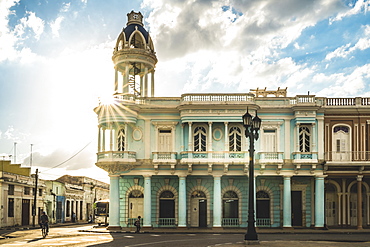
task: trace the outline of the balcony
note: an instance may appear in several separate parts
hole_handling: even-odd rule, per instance
[[[170,165],[171,170],[171,174],[174,174],[177,161],[177,153],[175,152],[152,152],[153,165],[156,173],[157,175],[159,171],[158,169],[160,164],[161,165]]]
[[[364,98],[358,97],[356,98],[326,98],[325,101],[325,106],[370,106],[370,98]]]
[[[339,163],[343,163],[348,164],[348,162],[358,162],[356,163],[370,162],[370,151],[345,151],[339,152],[331,151],[325,153],[325,160],[328,162]]]
[[[104,152],[99,152],[97,155],[97,162],[117,162],[128,163],[132,163],[136,162],[136,152],[130,151],[108,151]]]
[[[180,153],[181,159],[181,163],[202,164],[212,163],[213,164],[244,164],[249,161],[249,155],[247,151],[212,151],[198,152],[186,151]]]
[[[260,166],[260,174],[261,172],[262,174],[266,167],[266,165],[274,165],[278,166],[276,168],[278,172],[281,170],[284,162],[284,153],[282,152],[259,152],[257,156],[256,164],[259,164]]]

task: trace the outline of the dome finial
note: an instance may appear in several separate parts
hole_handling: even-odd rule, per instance
[[[128,18],[127,26],[133,24],[137,24],[143,26],[144,26],[142,20],[143,22],[143,14],[142,16],[141,12],[137,12],[131,11],[131,12],[127,14]]]

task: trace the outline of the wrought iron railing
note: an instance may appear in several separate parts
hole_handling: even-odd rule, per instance
[[[222,226],[225,227],[236,227],[240,225],[239,222],[239,218],[223,218],[222,221]]]
[[[294,152],[293,155],[293,159],[297,159],[302,160],[307,159],[305,160],[314,159],[318,159],[318,153],[316,152]]]

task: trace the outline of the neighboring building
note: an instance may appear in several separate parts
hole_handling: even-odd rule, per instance
[[[37,192],[36,211],[36,215],[34,218],[32,214],[34,202],[35,184],[35,178],[30,173],[31,169],[29,167],[25,168],[20,166],[20,164],[11,164],[10,160],[1,160],[0,195],[0,227],[17,226],[31,225],[32,223],[38,224],[38,218],[43,209],[43,201],[41,196],[45,189],[45,184],[40,180]]]
[[[77,221],[88,221],[90,215],[94,215],[93,209],[93,205],[95,201],[109,198],[109,184],[90,178],[82,176],[75,176],[65,175],[55,180],[61,183],[65,186],[65,201],[63,211],[65,216],[64,221],[72,221],[72,214],[75,213]]]
[[[108,172],[110,177],[110,229],[132,226],[134,219],[139,215],[143,217],[143,227],[247,227],[248,187],[249,144],[244,135],[242,116],[248,108],[253,116],[257,112],[262,121],[260,136],[255,146],[256,152],[255,158],[256,224],[260,227],[310,227],[323,228],[325,224],[324,185],[325,174],[324,139],[324,123],[325,111],[331,109],[326,98],[319,98],[314,95],[299,95],[288,98],[286,88],[273,91],[258,88],[247,93],[191,94],[184,94],[179,97],[154,97],[154,70],[157,60],[151,38],[143,26],[143,15],[132,11],[128,16],[128,24],[119,35],[112,57],[115,70],[114,96],[115,102],[110,105],[100,104],[95,109],[99,124],[97,166]],[[369,110],[369,100],[363,107]]]
[[[370,225],[370,137],[370,98],[325,98],[323,108],[325,112],[325,172],[327,179],[325,187],[326,197],[326,222],[328,226],[351,226],[360,229]]]
[[[49,221],[52,223],[61,223],[65,222],[65,199],[66,189],[64,183],[58,181],[52,180],[45,180],[46,189],[44,197],[45,210],[47,214],[49,217]]]

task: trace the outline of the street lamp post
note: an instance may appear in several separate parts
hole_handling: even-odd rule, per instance
[[[243,116],[243,124],[245,128],[245,134],[246,138],[249,138],[250,145],[249,146],[249,187],[248,210],[248,226],[246,234],[244,239],[246,243],[251,244],[259,244],[258,236],[255,227],[255,220],[254,197],[254,150],[254,141],[258,139],[259,135],[258,134],[261,124],[261,119],[257,115],[257,110],[254,119],[249,113],[247,107],[247,112]]]

